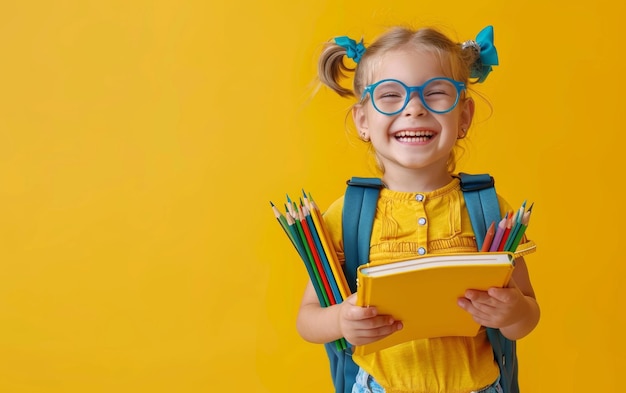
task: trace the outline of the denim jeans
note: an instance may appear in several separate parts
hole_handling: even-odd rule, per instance
[[[362,369],[360,368],[358,373],[356,377],[356,381],[352,389],[352,393],[385,393],[385,389],[374,380],[375,379]],[[504,393],[498,379],[491,385],[476,391],[468,392],[469,393]]]

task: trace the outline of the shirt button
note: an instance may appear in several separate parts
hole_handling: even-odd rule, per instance
[[[417,251],[419,255],[423,255],[426,254],[426,249],[423,247],[419,247]]]
[[[418,224],[421,225],[425,225],[426,223],[426,218],[422,217],[418,219]]]
[[[424,199],[425,198],[424,195],[420,194],[417,194],[415,197],[416,200],[420,202],[422,202]]]

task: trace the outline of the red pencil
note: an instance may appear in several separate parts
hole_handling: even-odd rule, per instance
[[[506,242],[511,230],[513,222],[513,211],[512,211],[508,213],[507,214],[507,223],[505,231],[500,242],[500,244],[498,248],[498,251],[503,251]]]

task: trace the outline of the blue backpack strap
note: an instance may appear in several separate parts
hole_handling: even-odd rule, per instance
[[[501,220],[499,205],[494,185],[494,179],[488,174],[471,175],[466,173],[460,173],[461,186],[473,229],[475,233],[478,249],[481,249],[487,229],[492,222]],[[519,393],[518,376],[518,368],[516,352],[516,342],[506,338],[499,329],[487,328],[487,335],[493,349],[495,359],[500,369],[500,382],[504,393]]]
[[[495,359],[500,369],[500,383],[503,389],[503,393],[519,393],[518,374],[518,366],[516,352],[516,341],[509,340],[503,335],[499,329],[491,328],[487,328],[487,335],[493,349]]]
[[[356,381],[356,376],[359,370],[359,366],[355,364],[352,358],[352,347],[342,350],[338,350],[334,342],[324,344],[330,363],[331,375],[334,387],[335,387],[335,393],[351,393],[353,385]]]
[[[469,214],[476,240],[478,251],[482,247],[488,227],[494,222],[498,223],[501,219],[499,204],[496,192],[494,186],[494,178],[487,174],[480,174],[472,175],[465,173],[459,173],[461,183],[461,187]]]
[[[371,178],[353,177],[347,182],[348,186],[345,195],[342,216],[342,226],[345,260],[344,270],[351,292],[356,292],[356,271],[358,266],[369,261],[369,252],[372,228],[377,203],[380,190],[383,186],[382,180],[378,178]]]

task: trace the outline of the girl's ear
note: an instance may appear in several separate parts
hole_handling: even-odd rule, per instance
[[[470,128],[473,118],[475,110],[475,103],[471,97],[467,97],[463,102],[462,106],[463,104],[462,111],[460,117],[460,129],[464,130],[468,130]],[[464,135],[460,136],[461,138],[465,137],[465,133]]]
[[[352,111],[353,120],[358,132],[361,139],[368,142],[370,138],[369,134],[369,130],[366,111],[362,104],[357,104],[353,106]]]

